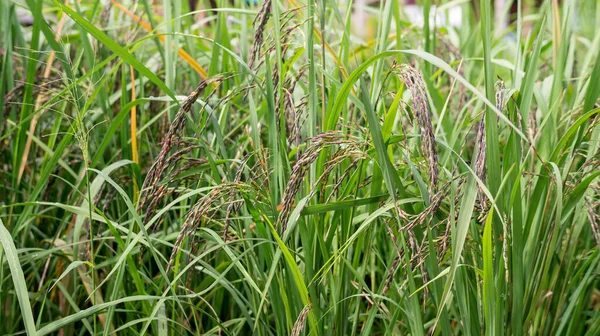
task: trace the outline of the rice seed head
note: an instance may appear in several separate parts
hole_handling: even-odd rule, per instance
[[[202,219],[208,215],[211,209],[218,208],[222,204],[217,204],[217,200],[226,195],[233,189],[239,188],[241,189],[245,187],[241,184],[235,183],[229,184],[222,184],[215,187],[206,195],[199,200],[190,210],[186,218],[176,239],[169,261],[167,272],[172,268],[175,259],[183,243],[184,239],[195,233],[197,229],[202,221]]]
[[[254,42],[251,49],[249,62],[249,66],[251,69],[254,68],[254,63],[257,58],[260,48],[262,47],[264,35],[264,31],[270,15],[271,13],[271,0],[265,0],[261,8],[257,14],[253,22],[253,26],[255,30],[254,37]]]
[[[201,92],[210,84],[219,82],[223,80],[223,76],[216,76],[201,81],[193,92],[192,91],[183,103],[170,126],[169,129],[162,142],[161,150],[151,166],[147,174],[141,189],[139,206],[140,210],[145,208],[146,215],[144,219],[145,224],[149,220],[152,213],[153,207],[150,206],[146,207],[150,202],[157,204],[163,194],[159,192],[160,182],[166,169],[178,162],[184,155],[193,149],[189,146],[184,146],[180,151],[168,156],[172,149],[182,143],[181,137],[186,120],[187,115],[191,113],[193,104],[196,102]]]
[[[299,336],[302,332],[305,327],[305,325],[306,319],[308,314],[312,308],[312,304],[310,302],[309,304],[305,306],[299,315],[295,323],[294,324],[290,335],[293,336]]]
[[[223,237],[224,235],[224,241],[227,241],[228,230],[230,225],[230,217],[232,213],[236,210],[236,203],[234,202],[236,193],[236,189],[232,188],[229,194],[228,205],[225,218],[225,223]],[[247,154],[242,160],[238,166],[234,179],[234,183],[240,183],[244,169],[249,158],[250,154]]]
[[[478,125],[475,155],[475,174],[484,184],[486,180],[486,132],[485,115],[483,115]],[[495,101],[497,110],[503,111],[505,101],[504,82],[500,79],[495,83],[496,90]],[[486,202],[487,198],[482,189],[478,184],[478,198],[482,212],[486,212],[487,206]]]
[[[505,101],[505,93],[504,88],[505,90],[504,81],[500,79],[495,83],[496,93],[495,97],[496,103],[496,108],[501,111],[503,109]]]
[[[294,204],[295,195],[301,187],[303,181],[311,164],[317,159],[320,153],[324,148],[335,145],[347,145],[351,147],[358,148],[356,144],[356,139],[352,138],[348,135],[342,134],[335,131],[327,131],[307,140],[310,144],[305,151],[296,162],[293,168],[287,185],[283,192],[281,204],[281,210],[277,222],[281,232],[283,233],[287,227],[287,220]]]
[[[340,188],[342,185],[345,179],[349,177],[352,172],[354,172],[358,164],[362,159],[366,158],[366,155],[359,155],[361,156],[353,157],[352,160],[345,170],[342,173],[337,180],[337,181],[333,187],[332,186],[331,192],[326,202],[327,203],[331,202],[333,197]]]
[[[503,228],[503,242],[502,255],[505,267],[505,281],[508,285],[509,279],[509,275],[511,268],[508,267],[508,247],[512,236],[510,230],[508,223],[508,217],[505,213],[502,218],[504,219],[502,224]]]
[[[353,166],[352,163],[353,162],[367,158],[367,155],[361,151],[352,149],[351,147],[344,147],[337,150],[328,160],[324,165],[324,169],[322,175],[317,179],[317,183],[313,187],[314,190],[320,182],[321,188],[321,194],[324,198],[326,187],[328,186],[327,182],[330,176],[334,169],[346,159],[350,159],[351,163],[349,168]],[[333,196],[333,192],[332,194],[329,196]],[[324,202],[324,199],[320,200]]]
[[[412,108],[417,118],[417,122],[421,136],[421,150],[427,162],[429,170],[430,190],[431,195],[437,193],[438,175],[438,156],[431,119],[431,113],[428,104],[426,87],[420,73],[417,69],[405,64],[398,66],[394,69],[410,91],[412,96]]]
[[[486,169],[485,165],[486,159],[486,141],[485,120],[485,116],[481,115],[483,116],[478,124],[477,131],[476,147],[475,158],[475,168],[474,170],[476,175],[481,181],[485,183],[486,179]],[[483,208],[486,198],[482,191],[481,186],[478,186],[478,198]]]
[[[406,214],[405,217],[408,222],[408,224],[401,229],[406,230],[411,230],[418,226],[423,225],[428,218],[432,218],[440,206],[447,195],[450,184],[449,182],[442,186],[440,190],[436,194],[431,197],[430,205],[421,212],[413,217],[414,218],[409,221]]]
[[[400,263],[401,258],[400,256],[396,256],[388,273],[385,284],[383,289],[382,294],[385,295],[389,289],[395,273]]]

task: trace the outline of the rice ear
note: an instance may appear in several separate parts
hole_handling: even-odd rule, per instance
[[[209,214],[212,209],[219,208],[222,204],[215,204],[219,198],[230,195],[231,192],[244,187],[244,185],[237,183],[232,183],[230,184],[222,184],[215,187],[205,196],[200,199],[190,210],[186,218],[176,239],[169,261],[167,272],[172,268],[175,259],[183,243],[184,239],[194,234],[204,217],[213,217]]]
[[[483,115],[480,121],[479,121],[477,129],[477,133],[475,155],[475,174],[481,181],[485,181],[486,177],[486,169],[485,165],[486,159],[486,145],[485,122],[485,118]],[[485,196],[482,192],[480,185],[478,188],[478,198],[481,203],[485,203]]]
[[[225,224],[224,228],[223,237],[224,241],[227,241],[228,237],[228,232],[230,224],[230,217],[232,213],[236,210],[235,201],[236,189],[230,189],[228,201],[229,205],[228,205],[225,218]],[[239,165],[234,178],[234,183],[240,183],[242,178],[242,173],[243,175],[245,165],[246,165],[250,155],[246,155]]]
[[[140,195],[139,208],[145,210],[144,222],[148,221],[153,212],[153,208],[165,195],[161,190],[160,182],[167,168],[175,165],[186,153],[190,151],[193,147],[187,146],[170,156],[169,155],[172,149],[182,144],[181,135],[185,125],[187,115],[191,113],[193,104],[196,102],[200,94],[209,84],[222,81],[223,76],[216,76],[200,81],[195,90],[191,92],[181,106],[162,142],[161,150],[151,166],[147,174],[141,189]]]
[[[403,64],[399,66],[398,75],[405,83],[412,95],[412,108],[417,118],[417,122],[421,135],[421,150],[427,162],[429,170],[430,194],[436,194],[438,187],[438,155],[435,143],[436,142],[431,120],[431,113],[428,104],[426,87],[419,70],[407,65]]]
[[[475,174],[481,181],[486,182],[486,131],[485,116],[482,116],[478,126],[475,155]],[[500,79],[496,84],[496,108],[502,112],[504,105],[504,82]],[[485,203],[487,199],[480,186],[478,188],[478,198],[481,205],[481,209],[485,212],[486,207]]]
[[[294,204],[295,195],[300,188],[310,166],[318,157],[323,149],[330,146],[343,144],[357,148],[355,139],[351,138],[347,135],[335,131],[325,132],[307,140],[310,144],[294,165],[287,185],[282,195],[281,210],[277,223],[282,233],[287,229],[287,220]]]
[[[309,304],[305,306],[299,315],[295,323],[294,324],[290,335],[293,336],[300,336],[305,327],[305,324],[308,313],[312,310],[312,306],[309,302]]]
[[[254,67],[259,51],[263,44],[264,32],[267,23],[271,12],[271,0],[265,0],[262,6],[254,20],[253,25],[255,29],[254,38],[254,42],[251,49],[250,55],[249,64],[248,64],[251,69]]]

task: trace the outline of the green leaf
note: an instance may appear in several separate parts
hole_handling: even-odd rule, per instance
[[[17,251],[10,233],[3,224],[2,219],[0,219],[0,241],[9,266],[14,287],[21,310],[21,314],[27,335],[36,335],[36,329],[33,315],[29,299],[29,295],[26,282],[24,276],[19,260]],[[2,253],[0,253],[0,263],[2,260]]]
[[[67,275],[73,270],[82,265],[86,265],[92,268],[95,266],[93,264],[87,261],[82,261],[76,260],[69,264],[69,265],[62,273],[54,282],[54,283],[50,288],[51,291],[54,286],[59,282]]]
[[[484,266],[483,279],[483,294],[485,317],[485,331],[486,335],[494,335],[495,325],[495,304],[494,272],[493,271],[494,265],[492,253],[494,246],[492,240],[492,232],[493,208],[488,214],[484,229],[483,240],[483,262]]]

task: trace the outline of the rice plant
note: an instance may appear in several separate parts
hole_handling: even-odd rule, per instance
[[[0,334],[15,335],[406,335],[600,335],[600,13],[599,0],[416,1],[321,0],[111,1],[0,0]]]

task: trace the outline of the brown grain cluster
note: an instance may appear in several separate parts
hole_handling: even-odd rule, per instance
[[[253,26],[255,30],[254,37],[254,42],[251,49],[249,63],[249,67],[252,69],[262,46],[264,41],[264,33],[269,17],[271,13],[271,0],[265,0],[261,8],[258,13],[253,22]]]
[[[228,230],[230,225],[230,217],[233,212],[235,212],[241,203],[242,202],[236,202],[235,199],[237,189],[232,187],[229,193],[228,206],[226,212],[225,219],[225,223],[223,236],[225,241],[227,241]],[[239,184],[241,181],[243,172],[248,160],[250,155],[246,155],[241,161],[238,166],[234,179],[234,183]]]
[[[160,183],[168,169],[177,166],[184,159],[185,155],[198,148],[200,146],[181,139],[187,117],[191,113],[193,104],[196,102],[200,94],[209,84],[221,81],[224,77],[218,76],[200,82],[197,87],[187,98],[183,103],[170,126],[168,131],[163,140],[160,152],[154,161],[145,179],[140,193],[139,208],[145,210],[144,224],[150,220],[157,205],[169,194],[168,183],[162,184]],[[171,174],[169,174],[171,178],[188,169],[207,162],[205,159],[186,159],[185,163]],[[154,231],[157,227],[156,223],[150,231]],[[173,149],[178,149],[172,154],[170,154]]]
[[[223,184],[216,186],[206,195],[193,205],[189,211],[177,237],[169,260],[169,264],[167,268],[167,273],[172,267],[175,259],[182,246],[184,239],[194,234],[202,222],[203,217],[209,218],[215,215],[216,211],[214,210],[219,208],[221,204],[216,201],[229,195],[232,190],[239,189],[243,189],[245,185],[238,183],[232,183],[230,184]]]
[[[306,319],[308,314],[312,308],[312,306],[309,302],[309,304],[305,306],[299,315],[298,318],[294,324],[292,329],[291,336],[297,336],[301,335],[302,331],[304,330],[305,326]]]
[[[483,115],[478,125],[477,132],[475,156],[475,166],[474,168],[475,174],[484,184],[486,180],[486,132],[485,115]],[[500,111],[502,111],[504,106],[504,82],[500,79],[496,84],[496,92],[495,99],[496,108]],[[483,213],[487,207],[486,202],[487,198],[483,192],[481,186],[478,186],[478,199]]]
[[[434,194],[437,192],[438,176],[438,155],[435,143],[436,142],[431,120],[431,114],[428,103],[426,87],[420,73],[416,68],[403,64],[397,67],[397,72],[410,91],[412,96],[412,109],[417,119],[418,126],[421,136],[421,150],[427,162],[429,171],[430,194]]]
[[[355,155],[361,151],[357,144],[357,140],[349,135],[343,134],[336,131],[328,131],[320,134],[306,141],[310,143],[305,151],[296,162],[293,168],[287,185],[283,193],[281,204],[281,211],[278,218],[278,225],[281,232],[284,232],[287,227],[287,222],[293,206],[295,196],[299,190],[311,164],[316,160],[323,149],[335,145],[345,145],[346,148],[340,152],[338,151],[325,165],[325,171],[317,181],[317,183],[324,180],[336,165],[334,163]],[[311,194],[314,193],[315,185]]]

